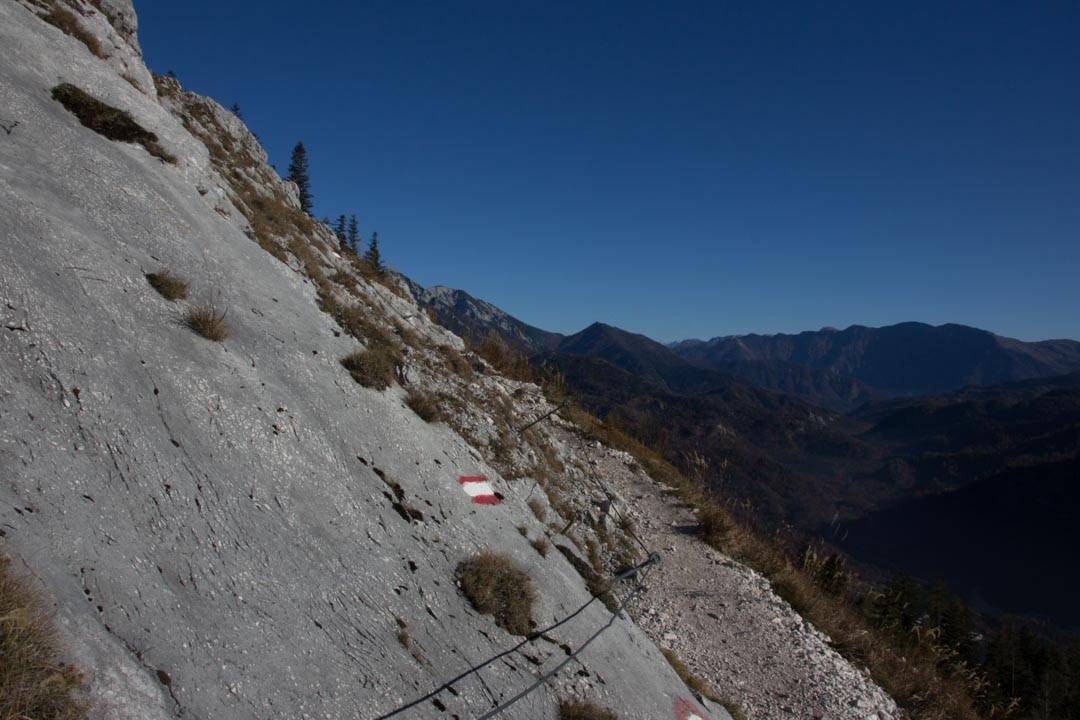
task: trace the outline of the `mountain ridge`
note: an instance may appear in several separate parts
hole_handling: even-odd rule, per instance
[[[766,389],[776,390],[832,410],[850,411],[867,402],[901,396],[917,396],[952,391],[971,384],[989,384],[1035,377],[1050,377],[1080,370],[1080,342],[1066,338],[1027,342],[957,323],[934,325],[913,320],[880,327],[853,324],[842,330],[830,327],[793,333],[726,335],[704,340],[689,339],[665,343],[598,321],[571,335],[547,331],[519,320],[489,302],[478,299],[461,290],[439,286],[426,290],[417,286],[412,291],[420,303],[433,309],[440,321],[464,336],[479,339],[493,331],[513,349],[528,355],[555,350],[575,354],[590,352],[620,353],[626,360],[673,369],[676,365],[659,350],[660,346],[693,367],[717,371]],[[659,378],[656,366],[644,372]]]

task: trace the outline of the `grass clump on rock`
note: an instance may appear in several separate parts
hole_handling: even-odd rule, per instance
[[[478,612],[493,616],[495,623],[512,634],[525,636],[531,631],[531,614],[536,595],[531,579],[518,565],[505,555],[484,551],[458,564],[456,571],[458,580],[464,593]]]
[[[356,382],[366,387],[382,390],[387,388],[394,382],[396,369],[401,361],[401,352],[393,345],[377,342],[373,342],[369,348],[352,353],[341,360],[341,364],[350,374]]]
[[[74,668],[61,662],[59,645],[54,628],[40,597],[12,572],[9,559],[0,553],[0,719],[81,720],[86,717],[88,705],[77,697],[78,689],[82,682],[82,675]]]
[[[430,393],[416,388],[410,388],[406,397],[406,404],[422,419],[430,423],[439,421],[443,419],[444,415],[436,397]]]
[[[222,342],[230,336],[230,329],[225,319],[226,311],[219,312],[215,304],[211,302],[204,302],[191,305],[187,308],[184,319],[185,324],[192,330],[206,339],[216,342]]]
[[[558,720],[618,720],[618,716],[612,711],[585,700],[565,699],[559,701],[558,712]]]
[[[529,541],[534,550],[543,557],[547,557],[549,546],[548,542],[544,537],[539,537]]]
[[[740,707],[729,700],[721,696],[703,679],[693,674],[681,659],[671,650],[667,648],[660,648],[663,655],[673,669],[686,686],[699,695],[704,697],[715,703],[722,705],[735,720],[747,720]]]
[[[78,118],[82,125],[111,140],[138,144],[144,147],[151,155],[174,165],[178,160],[162,148],[155,134],[139,125],[129,113],[106,104],[70,83],[61,83],[52,89],[51,96]]]
[[[82,26],[75,14],[64,8],[60,7],[56,0],[50,0],[48,9],[41,19],[59,29],[66,34],[82,42],[92,54],[100,58],[105,58],[100,43],[96,37]]]
[[[163,297],[168,300],[173,301],[180,299],[186,299],[189,289],[189,284],[186,279],[166,269],[159,272],[146,274],[146,278],[149,284]]]

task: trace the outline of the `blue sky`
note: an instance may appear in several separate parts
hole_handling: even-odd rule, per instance
[[[174,70],[185,87],[239,106],[281,172],[298,138],[309,148],[317,216],[356,211],[365,234],[377,229],[388,261],[422,284],[461,287],[544,329],[573,332],[598,319],[663,341],[746,332],[793,332],[827,325],[961,322],[1026,339],[1080,336],[1080,8],[1065,2],[880,3],[564,2],[281,2],[274,0],[135,0],[145,55],[154,71]]]

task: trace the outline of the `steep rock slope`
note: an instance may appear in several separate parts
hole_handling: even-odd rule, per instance
[[[122,0],[67,3],[100,42],[101,54],[39,19],[41,3],[0,0],[0,118],[18,124],[0,138],[0,509],[0,548],[52,601],[74,661],[85,671],[93,718],[376,718],[518,641],[471,608],[455,581],[455,565],[481,549],[498,550],[520,564],[537,588],[536,625],[580,614],[397,717],[478,717],[570,659],[567,666],[499,717],[552,719],[558,697],[584,697],[627,718],[664,718],[690,706],[706,720],[724,720],[727,712],[688,691],[643,630],[604,607],[665,592],[644,573],[608,589],[606,579],[655,550],[677,564],[676,550],[637,546],[610,508],[628,508],[620,489],[603,490],[589,454],[604,451],[558,414],[538,387],[501,377],[420,309],[398,276],[376,278],[353,257],[336,250],[332,233],[299,212],[294,187],[276,177],[260,145],[234,115],[141,66],[132,8]],[[130,114],[177,162],[164,164],[137,145],[108,141],[81,124],[48,94],[62,80]],[[817,692],[791,700],[789,708],[802,717],[831,706],[839,718],[864,718],[863,704],[890,713],[889,701],[848,665]],[[388,346],[400,354],[396,381],[382,391],[358,386],[338,361],[352,352]],[[232,330],[223,343],[210,342],[185,327],[186,310],[209,301]],[[171,303],[151,290],[144,273],[169,269],[191,279],[190,299]],[[478,506],[459,487],[459,475],[486,475],[503,503]],[[771,702],[772,685],[733,698],[769,718],[789,717],[789,709]],[[739,605],[759,617],[783,605],[766,587]],[[720,573],[689,592],[728,588],[730,577]],[[774,658],[754,653],[745,662],[767,667]],[[754,646],[772,651],[783,632]]]
[[[95,718],[375,717],[516,640],[474,611],[454,584],[454,565],[481,548],[505,551],[527,571],[538,589],[537,623],[564,617],[590,597],[581,576],[561,554],[539,555],[517,528],[545,532],[496,467],[448,425],[426,423],[404,405],[400,387],[378,392],[358,386],[337,361],[363,345],[319,306],[328,300],[359,309],[411,347],[406,370],[418,383],[446,373],[437,359],[461,348],[460,342],[389,288],[363,280],[335,250],[324,227],[287,226],[296,211],[292,189],[273,176],[251,135],[227,111],[165,82],[160,103],[154,86],[122,79],[113,63],[37,17],[37,4],[0,1],[0,108],[18,126],[0,139],[0,320],[0,525],[5,550],[52,599],[77,664],[85,670]],[[502,714],[511,718],[550,718],[556,697],[577,693],[628,716],[668,717],[676,699],[692,697],[643,632],[621,617],[555,681]],[[410,711],[407,717],[471,717],[507,699],[612,617],[598,601],[566,625]],[[178,160],[164,164],[136,145],[111,142],[80,125],[48,92],[61,79],[129,113]],[[192,302],[211,301],[225,316],[232,335],[218,345],[184,327],[183,303],[169,303],[151,289],[143,275],[166,267],[192,279]],[[464,416],[488,419],[471,433],[474,444],[495,426],[484,401],[511,403],[509,382],[487,374],[469,384]],[[136,48],[92,5],[75,2],[81,24],[136,58]],[[495,507],[472,504],[456,482],[464,474],[485,474],[508,501]],[[530,447],[519,441],[499,454],[509,467],[530,460]],[[225,170],[228,158],[247,158],[247,164]]]

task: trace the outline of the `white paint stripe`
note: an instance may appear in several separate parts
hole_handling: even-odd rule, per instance
[[[494,491],[490,484],[486,481],[471,481],[462,483],[462,487],[467,494],[472,497],[481,496],[494,496]]]

